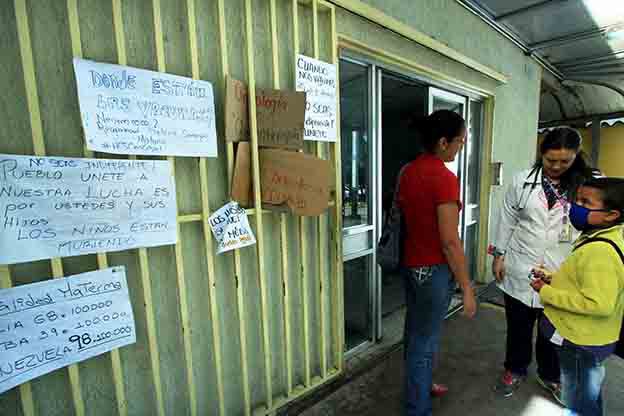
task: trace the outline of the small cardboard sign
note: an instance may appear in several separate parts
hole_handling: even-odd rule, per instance
[[[297,215],[308,216],[316,216],[321,214],[328,208],[330,195],[331,167],[330,162],[304,153],[273,149],[260,149],[260,175],[262,202],[275,206],[285,204]]]
[[[303,148],[303,133],[305,118],[306,94],[302,92],[256,88],[256,106],[258,137],[258,146],[290,149],[297,150]]]
[[[248,208],[252,206],[253,200],[252,184],[251,179],[251,163],[250,142],[240,142],[237,147],[236,159],[231,187],[231,199],[239,203],[243,207]]]
[[[249,246],[255,244],[256,240],[252,230],[249,224],[247,215],[244,209],[240,207],[236,202],[229,202],[210,216],[209,221],[213,234],[218,243],[217,251],[218,255],[224,252]]]
[[[233,78],[228,75],[226,79],[225,98],[225,137],[227,142],[242,142],[250,140],[250,136],[248,102],[248,86],[243,82]]]

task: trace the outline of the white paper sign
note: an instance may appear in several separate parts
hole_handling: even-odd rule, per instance
[[[95,151],[119,154],[198,156],[217,157],[214,98],[212,85],[208,82],[164,73],[74,58],[74,64],[81,115],[88,148]]]
[[[10,264],[50,258],[172,244],[177,241],[176,192],[170,163],[165,161],[61,158],[7,155],[0,154],[0,264]]]
[[[135,325],[128,290],[124,266],[102,270],[0,290],[0,393],[39,376],[69,365],[136,342]]]
[[[220,254],[224,252],[249,246],[255,244],[256,240],[252,230],[249,224],[247,215],[244,209],[239,206],[237,202],[230,202],[218,210],[208,219],[214,236],[218,243],[217,253]]]
[[[317,60],[303,55],[298,55],[296,65],[296,90],[307,92],[304,133],[304,140],[335,142],[337,135],[336,117],[337,97],[337,76],[336,65]]]

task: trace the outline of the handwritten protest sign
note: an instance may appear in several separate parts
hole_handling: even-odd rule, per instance
[[[226,141],[233,142],[250,141],[248,101],[248,88],[246,84],[241,81],[235,79],[228,75],[226,79],[225,106],[225,135]]]
[[[331,64],[302,55],[298,55],[296,63],[296,90],[307,92],[305,117],[304,140],[326,141],[331,142],[336,141],[337,133],[336,119],[337,95],[336,90],[337,84],[336,65]]]
[[[249,246],[255,244],[256,240],[252,230],[249,224],[247,215],[244,209],[240,208],[236,202],[229,202],[210,216],[209,221],[213,234],[218,243],[217,253],[220,254],[224,252]]]
[[[69,365],[136,342],[135,324],[128,291],[125,269],[121,266],[81,274],[65,278],[56,279],[0,290],[0,393],[39,376]]]
[[[286,204],[296,215],[311,216],[321,215],[328,207],[330,193],[331,171],[330,162],[304,153],[272,149],[260,149],[260,173],[262,201],[268,204],[277,205]]]
[[[102,63],[75,58],[74,63],[80,108],[87,146],[91,150],[119,154],[199,156],[217,157],[214,99],[212,85],[205,81],[124,66]]]
[[[171,244],[176,243],[176,190],[169,161],[141,160],[86,159],[4,155],[0,154],[0,264],[9,264],[57,257]]]
[[[306,94],[302,92],[294,92],[281,90],[257,88],[256,91],[256,105],[258,136],[258,143],[260,146],[292,149],[301,149],[303,146],[303,133],[305,117]]]
[[[237,147],[236,158],[233,177],[232,179],[230,196],[232,200],[239,203],[239,205],[246,208],[251,207],[253,198],[253,191],[251,169],[251,151],[249,142],[240,142]]]

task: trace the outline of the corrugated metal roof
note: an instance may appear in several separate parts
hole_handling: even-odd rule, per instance
[[[529,54],[534,55],[546,68],[542,89],[540,122],[576,119],[610,113],[624,113],[624,0],[457,0],[488,22],[504,32]]]

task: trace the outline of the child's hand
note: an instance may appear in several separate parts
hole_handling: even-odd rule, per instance
[[[543,281],[548,284],[550,284],[552,279],[552,275],[553,273],[544,268],[543,265],[542,265],[535,267],[532,271],[532,275],[537,279],[539,279]]]
[[[531,281],[530,285],[535,291],[539,293],[542,288],[547,284],[544,280],[538,278]]]

